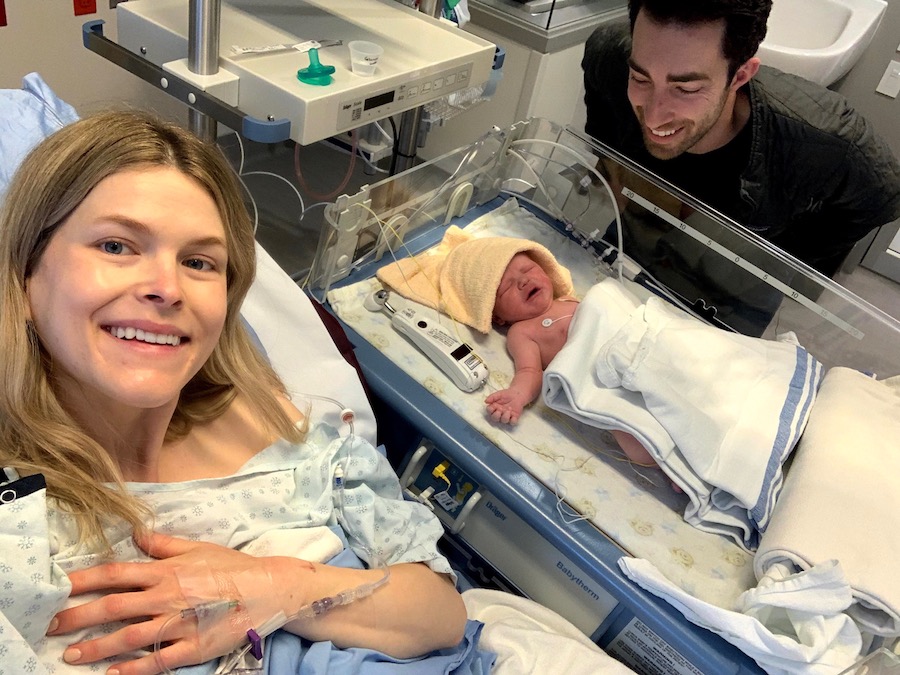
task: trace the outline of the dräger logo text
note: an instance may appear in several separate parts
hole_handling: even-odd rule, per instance
[[[495,517],[505,521],[507,517],[492,501],[488,500],[486,504],[486,508],[493,513]]]

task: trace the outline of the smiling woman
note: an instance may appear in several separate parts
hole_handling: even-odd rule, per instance
[[[76,122],[53,135],[25,159],[8,193],[0,233],[0,281],[5,288],[0,334],[15,356],[2,359],[5,372],[0,398],[7,463],[23,472],[44,474],[49,493],[76,514],[85,540],[104,540],[103,521],[111,516],[123,517],[136,528],[142,527],[141,505],[126,492],[107,485],[124,479],[115,456],[131,437],[122,408],[103,410],[114,402],[100,400],[99,370],[87,380],[78,375],[100,368],[103,356],[101,345],[114,342],[108,328],[126,320],[151,322],[132,326],[149,331],[173,323],[166,314],[183,316],[212,311],[217,316],[200,354],[181,364],[180,382],[170,382],[168,410],[155,412],[170,419],[161,432],[170,441],[187,434],[194,424],[215,417],[241,390],[260,407],[260,415],[277,433],[299,439],[292,422],[272,393],[275,376],[254,349],[241,328],[238,311],[253,278],[255,266],[252,231],[234,177],[216,151],[175,127],[138,114],[110,113]],[[168,296],[176,279],[164,270],[185,253],[151,249],[185,244],[164,241],[164,234],[182,228],[191,217],[200,217],[201,239],[216,239],[217,281],[197,285],[217,287],[215,307],[188,307]],[[130,363],[110,353],[105,387],[117,387]],[[145,360],[144,376],[159,368],[158,359]],[[185,266],[180,278],[199,273]],[[92,434],[101,431],[106,444]]]
[[[141,113],[109,112],[75,122],[50,136],[27,157],[11,183],[0,219],[0,282],[4,312],[0,313],[0,490],[0,562],[5,584],[0,620],[5,662],[72,674],[102,666],[109,675],[150,675],[193,663],[214,671],[217,658],[245,648],[249,639],[275,631],[264,658],[323,664],[334,659],[397,663],[411,673],[484,672],[492,657],[476,648],[480,624],[468,621],[448,563],[436,550],[441,524],[424,506],[403,500],[397,479],[384,457],[365,440],[310,421],[291,403],[281,382],[246,334],[238,312],[255,274],[255,241],[237,182],[220,151],[178,127]]]
[[[118,438],[133,438],[135,430],[125,425],[146,425],[142,415],[129,414],[129,409],[154,411],[154,415],[172,416],[182,388],[201,369],[215,347],[225,322],[227,249],[224,227],[215,203],[199,183],[173,168],[147,168],[119,172],[101,180],[57,229],[25,284],[30,315],[42,345],[53,361],[53,386],[59,400],[84,426],[94,428],[94,437],[106,448],[119,449]],[[124,477],[136,480],[156,479],[156,464],[133,467],[137,474]],[[95,420],[119,419],[115,428],[96,428]],[[78,293],[59,293],[59,289],[76,289]]]

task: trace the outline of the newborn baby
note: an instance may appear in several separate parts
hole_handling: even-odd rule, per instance
[[[515,372],[509,387],[490,394],[485,400],[489,414],[495,422],[516,424],[525,406],[537,398],[541,391],[544,370],[566,342],[570,322],[578,307],[578,300],[570,295],[555,297],[553,282],[538,262],[525,251],[515,254],[504,270],[496,294],[493,310],[493,322],[500,326],[509,326],[507,333],[507,348],[514,362]],[[630,434],[617,430],[610,430],[628,459],[639,465],[656,465],[655,461],[647,450]]]

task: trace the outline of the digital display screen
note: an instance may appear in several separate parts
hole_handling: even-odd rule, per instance
[[[458,361],[462,359],[466,356],[471,353],[471,349],[469,345],[464,343],[454,350],[451,355],[454,359]]]
[[[364,110],[368,110],[394,101],[395,91],[392,90],[387,92],[365,99],[364,104]]]

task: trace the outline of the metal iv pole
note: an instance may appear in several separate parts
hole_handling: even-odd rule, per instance
[[[190,0],[189,7],[188,50],[188,69],[193,73],[200,75],[212,75],[218,72],[219,45],[221,16],[221,0]],[[204,140],[215,141],[217,134],[217,124],[215,119],[191,107],[188,112],[188,124],[191,131]]]
[[[424,107],[420,106],[401,113],[398,136],[397,155],[393,174],[399,173],[413,166],[415,158],[420,124]],[[436,18],[440,18],[443,0],[420,0],[418,9]]]

